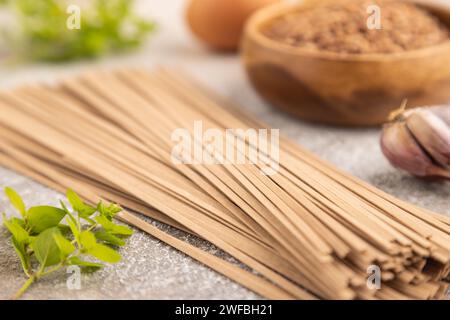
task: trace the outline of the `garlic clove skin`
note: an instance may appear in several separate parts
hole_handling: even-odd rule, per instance
[[[381,147],[383,152],[392,165],[399,168],[415,174],[419,176],[427,176],[428,168],[433,165],[427,155],[422,151],[420,147],[416,142],[403,121],[398,123],[392,123],[385,126],[383,132],[381,139]]]
[[[432,112],[442,119],[447,125],[448,126],[450,127],[450,106],[437,106],[435,107],[431,107],[430,110]]]
[[[410,132],[420,145],[436,163],[444,167],[450,166],[450,124],[445,121],[450,120],[450,108],[445,106],[442,107],[423,108],[417,109],[410,113],[406,120],[406,125]]]
[[[450,178],[450,174],[443,169],[435,165],[430,157],[424,152],[411,133],[403,120],[385,125],[381,139],[381,148],[384,154],[393,166],[404,170],[412,174],[420,177],[435,176],[447,177]]]

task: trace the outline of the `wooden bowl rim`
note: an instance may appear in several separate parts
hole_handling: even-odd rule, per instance
[[[330,60],[336,60],[350,62],[373,61],[377,62],[382,61],[391,61],[407,59],[422,58],[430,57],[439,54],[450,54],[450,38],[446,41],[440,44],[424,48],[393,53],[366,53],[362,54],[340,53],[329,51],[319,51],[295,47],[272,39],[266,36],[260,32],[260,26],[269,21],[288,12],[298,10],[302,8],[303,4],[287,3],[277,3],[261,9],[251,16],[245,27],[245,38],[249,38],[262,45],[268,48],[281,53],[319,59]],[[442,10],[442,12],[448,8],[438,7],[420,1],[415,3],[427,9]],[[447,10],[450,12],[450,8]]]

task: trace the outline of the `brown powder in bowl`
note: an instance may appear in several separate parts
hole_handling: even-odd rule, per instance
[[[429,12],[416,5],[399,1],[385,0],[374,1],[362,0],[352,0],[310,8],[305,10],[284,15],[273,20],[263,29],[263,34],[276,41],[297,47],[314,50],[356,54],[371,53],[393,53],[423,48],[443,43],[449,39],[449,29]],[[381,10],[381,29],[370,29],[366,26],[370,14],[366,12],[369,5],[377,5]]]

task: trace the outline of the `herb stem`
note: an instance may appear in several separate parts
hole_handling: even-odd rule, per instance
[[[30,270],[28,270],[24,268],[23,269],[23,270],[26,275],[26,276],[30,278],[31,276]]]
[[[24,284],[14,295],[12,298],[14,300],[16,300],[20,298],[30,286],[37,278],[35,275],[32,275]]]
[[[91,225],[87,230],[87,231],[91,231],[97,227],[99,225],[97,224],[93,224],[95,225]]]
[[[47,275],[58,270],[62,267],[63,267],[64,263],[61,263],[56,266],[52,268],[47,271],[43,272],[40,273],[39,277],[42,277]]]

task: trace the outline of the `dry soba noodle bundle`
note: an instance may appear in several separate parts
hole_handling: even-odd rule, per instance
[[[137,215],[125,212],[119,218],[161,240],[267,298],[278,299],[406,299],[442,298],[448,285],[450,264],[450,218],[417,207],[397,199],[341,171],[282,137],[276,155],[227,128],[266,128],[187,76],[165,70],[150,72],[129,69],[114,71],[96,71],[65,80],[54,86],[28,85],[0,93],[0,163],[58,190],[71,188],[91,202],[103,199],[116,202],[129,209],[188,232],[209,241],[252,269],[251,273],[175,238],[152,226]],[[224,140],[221,146],[211,149],[211,144],[198,137],[194,123],[200,121],[204,130],[213,129],[225,132],[249,151],[256,151],[263,161],[223,162],[231,140]],[[190,135],[193,148],[197,147],[212,159],[212,163],[177,163],[173,161],[173,134],[181,128]],[[367,269],[372,266],[380,267],[381,289],[369,288],[366,283]],[[250,161],[250,155],[235,150],[242,159]],[[266,168],[277,168],[270,174],[261,174]]]

